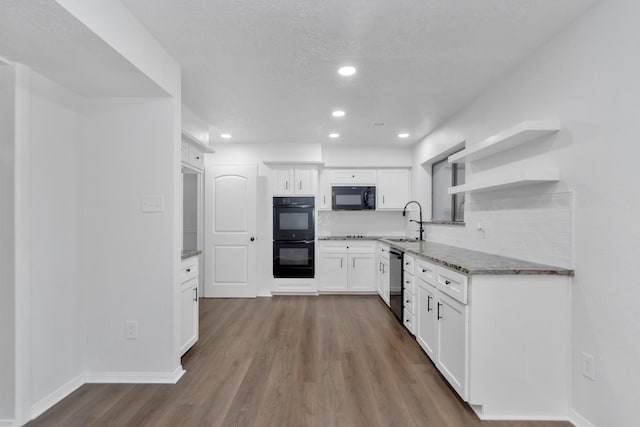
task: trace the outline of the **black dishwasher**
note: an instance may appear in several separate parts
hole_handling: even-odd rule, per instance
[[[390,301],[390,308],[402,325],[403,322],[403,252],[393,247],[389,250],[390,258],[390,281],[389,285]]]

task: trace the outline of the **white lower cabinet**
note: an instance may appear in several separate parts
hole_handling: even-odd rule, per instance
[[[570,277],[553,275],[465,275],[416,257],[414,278],[415,320],[416,340],[454,390],[471,406],[481,419],[561,419],[566,413],[569,392],[566,379],[569,357],[569,295]]]
[[[198,339],[199,313],[198,303],[199,298],[198,293],[198,257],[194,257],[186,259],[182,263],[182,275],[180,289],[180,338],[179,355],[181,356],[193,346]]]
[[[436,365],[442,374],[464,400],[467,396],[467,375],[468,365],[467,342],[468,322],[467,305],[455,300],[441,291],[436,283],[430,283],[434,271],[447,270],[421,260],[417,263],[418,267],[416,279],[418,296],[417,311],[417,329],[416,338],[419,344]],[[467,284],[464,276],[459,275],[463,277],[458,281],[466,288]]]
[[[332,241],[320,243],[319,266],[319,291],[325,293],[338,292],[371,293],[376,291],[375,270],[375,244],[371,242]]]
[[[377,291],[379,295],[386,304],[388,306],[390,306],[390,269],[389,246],[383,245],[378,245],[376,259],[377,263],[376,284]]]

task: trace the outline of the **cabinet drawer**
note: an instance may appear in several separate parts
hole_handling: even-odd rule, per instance
[[[378,255],[387,260],[389,259],[389,246],[387,246],[379,245],[377,251]]]
[[[188,281],[198,276],[199,271],[198,270],[198,257],[193,257],[183,261],[181,267],[181,283]]]
[[[203,168],[204,164],[204,156],[202,152],[196,148],[194,147],[190,147],[189,152],[189,163],[195,167],[199,168]]]
[[[443,292],[456,300],[465,304],[467,303],[467,277],[464,275],[442,267],[437,267],[437,287]]]
[[[404,293],[403,300],[403,304],[404,310],[406,313],[408,310],[411,314],[415,314],[414,299],[414,297],[412,293]]]
[[[415,264],[415,275],[425,281],[435,286],[436,284],[436,266],[433,264],[422,259],[416,259]]]
[[[409,274],[414,274],[414,265],[415,259],[411,256],[405,254],[403,258],[404,270],[406,272],[411,273]]]
[[[403,323],[409,332],[413,335],[415,335],[414,322],[414,315],[406,310],[404,310],[403,315]]]
[[[371,242],[363,241],[347,241],[343,240],[341,241],[328,241],[320,242],[319,248],[320,252],[326,253],[333,252],[365,253],[375,253],[375,243]]]
[[[404,274],[403,285],[405,293],[415,294],[414,281],[414,276],[406,273]]]

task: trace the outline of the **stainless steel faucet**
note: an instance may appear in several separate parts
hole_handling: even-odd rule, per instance
[[[423,223],[422,208],[419,202],[415,201],[409,201],[405,206],[402,213],[403,216],[406,216],[406,212],[408,204],[414,203],[418,205],[419,209],[419,221],[418,221],[411,219],[410,222],[415,222],[419,224],[419,240],[422,241],[424,240],[423,236],[424,232]]]

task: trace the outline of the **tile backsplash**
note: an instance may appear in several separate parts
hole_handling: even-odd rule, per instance
[[[494,194],[475,194],[467,199],[465,211],[465,226],[428,225],[425,230],[427,240],[519,259],[570,268],[572,267],[573,251],[573,192],[568,192],[544,194],[519,194],[513,193],[501,194],[499,198]],[[484,232],[478,228],[484,228]]]
[[[319,211],[318,214],[317,224],[318,236],[335,236],[354,235],[377,236],[404,236],[406,232],[406,222],[407,218],[403,217],[400,211],[389,212],[373,211]]]

